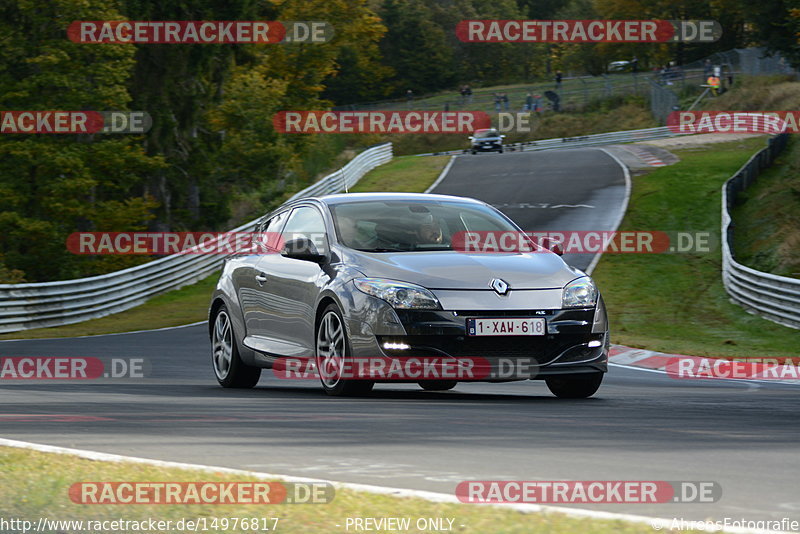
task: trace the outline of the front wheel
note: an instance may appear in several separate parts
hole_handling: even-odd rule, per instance
[[[546,383],[549,390],[555,395],[560,398],[569,398],[574,399],[590,397],[598,390],[602,382],[604,373],[595,373],[588,375],[583,375],[556,377],[547,378]]]
[[[246,365],[240,358],[234,333],[232,327],[230,317],[226,308],[223,304],[217,311],[214,320],[211,337],[212,345],[212,364],[218,383],[225,388],[253,388],[259,380],[261,372],[260,368]]]
[[[365,394],[372,390],[374,382],[367,380],[355,380],[343,378],[342,374],[348,372],[347,360],[350,356],[350,345],[342,316],[336,304],[330,304],[323,313],[317,327],[316,344],[315,349],[317,367],[323,389],[330,396],[348,396]]]

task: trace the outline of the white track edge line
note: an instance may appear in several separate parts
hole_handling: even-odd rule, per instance
[[[414,497],[434,502],[458,504],[464,504],[454,495],[421,490],[388,487],[268,473],[231,468],[150,459],[33,443],[10,439],[0,438],[0,446],[34,450],[39,452],[77,456],[84,459],[119,463],[124,462],[151,465],[157,467],[172,468],[238,475],[261,479],[276,479],[291,482],[305,482],[330,483],[335,487],[378,494],[391,495],[397,497]],[[668,519],[621,513],[533,504],[501,504],[487,503],[477,505],[509,509],[526,513],[556,513],[574,517],[610,520],[618,520],[655,525],[660,525],[666,529],[673,521]],[[721,528],[720,531],[744,534],[781,534],[773,531],[739,528]]]
[[[76,336],[71,336],[47,338],[26,338],[14,339],[0,340],[0,343],[8,342],[29,341],[44,341],[53,340],[76,339],[98,337],[113,336],[144,333],[179,329],[208,323],[207,320],[201,320],[196,322],[187,324],[153,329],[148,329],[125,332],[119,332],[103,334],[99,334]]]
[[[740,384],[746,385],[763,384],[798,386],[800,382],[796,381],[791,381],[748,379],[726,378],[720,378],[718,379],[694,379],[701,381],[714,381],[722,384],[734,382]],[[654,369],[639,367],[632,365],[615,363],[609,360],[608,365],[623,368],[661,374],[668,375],[667,371],[659,369]],[[674,379],[677,381],[682,379]]]
[[[622,205],[615,223],[611,231],[614,232],[618,229],[627,211],[627,208],[630,200],[632,185],[632,183],[629,169],[618,157],[606,149],[604,148],[597,148],[595,149],[603,152],[614,160],[623,170],[625,182],[625,194]],[[603,253],[601,250],[594,257],[585,271],[589,276],[591,274],[598,263]]]
[[[456,155],[451,155],[450,159],[437,178],[424,192],[425,194],[429,193],[440,184],[441,181],[445,178],[453,164],[456,158]]]

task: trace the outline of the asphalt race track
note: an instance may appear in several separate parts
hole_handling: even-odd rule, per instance
[[[491,153],[457,157],[447,176],[430,192],[478,198],[494,206],[510,217],[526,232],[605,230],[615,230],[625,200],[626,186],[623,169],[610,155],[599,149],[581,149],[534,152]],[[593,259],[594,254],[568,254],[563,257],[567,263],[585,270]]]
[[[329,398],[315,381],[280,381],[267,370],[254,390],[223,390],[213,379],[206,326],[198,325],[159,331],[69,339],[0,342],[0,356],[79,356],[107,358],[146,358],[150,364],[149,378],[74,382],[4,381],[0,393],[0,435],[6,438],[136,456],[386,486],[429,490],[452,494],[459,480],[626,480],[717,481],[722,487],[722,500],[713,504],[597,505],[595,509],[661,517],[775,519],[800,516],[796,495],[800,458],[797,453],[799,401],[797,388],[790,385],[676,381],[658,373],[613,367],[596,397],[584,401],[557,400],[542,383],[467,384],[445,393],[424,392],[414,385],[379,385],[368,398]],[[615,161],[598,149],[460,157],[435,192],[476,196],[499,206],[527,229],[586,229],[614,223],[614,210],[624,198],[624,175]],[[594,207],[552,207],[564,204]]]

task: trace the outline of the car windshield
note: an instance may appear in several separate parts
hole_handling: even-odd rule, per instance
[[[332,205],[331,210],[339,243],[347,247],[368,252],[410,252],[453,249],[452,242],[453,236],[459,232],[470,231],[517,231],[516,227],[493,209],[479,204],[456,202],[390,200],[386,201],[359,201]]]
[[[479,130],[475,132],[473,137],[478,139],[483,138],[498,137],[498,133],[497,130]]]

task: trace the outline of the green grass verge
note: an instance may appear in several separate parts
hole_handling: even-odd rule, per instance
[[[426,157],[405,156],[395,158],[390,162],[376,168],[363,177],[350,192],[383,192],[387,191],[400,192],[424,192],[436,179],[449,160],[451,156],[436,156]]]
[[[181,519],[214,518],[280,518],[275,532],[292,533],[345,532],[345,520],[349,517],[409,517],[413,525],[418,518],[450,518],[454,520],[452,533],[518,533],[545,532],[553,534],[583,534],[589,532],[600,534],[653,534],[651,525],[619,521],[577,518],[551,513],[524,514],[513,510],[465,504],[447,504],[435,503],[416,498],[404,498],[338,489],[332,502],[327,504],[261,505],[87,505],[73,503],[68,496],[68,488],[76,482],[131,481],[196,482],[232,481],[255,481],[259,479],[188,470],[156,467],[140,464],[103,462],[88,460],[68,455],[50,454],[0,446],[0,516],[7,520],[15,518],[37,521],[40,516],[53,520],[116,520],[141,521],[150,518],[175,522]],[[230,533],[255,531],[230,528],[223,531]],[[186,532],[173,527],[159,532]],[[425,532],[412,528],[407,532]]]
[[[154,297],[140,306],[112,315],[80,323],[50,328],[44,328],[1,334],[0,339],[32,339],[81,336],[134,331],[182,325],[207,319],[207,312],[211,294],[220,274],[217,272],[196,283],[168,293]]]
[[[721,282],[721,250],[718,246],[703,254],[604,254],[593,274],[607,302],[613,342],[659,351],[725,357],[796,356],[799,338],[797,330],[781,326],[752,315],[730,302]],[[709,231],[720,238],[721,185],[766,143],[762,137],[692,149],[676,151],[681,162],[634,178],[631,200],[620,230]]]
[[[791,137],[788,146],[771,167],[763,172],[751,186],[737,196],[737,205],[733,211],[735,256],[739,262],[756,269],[779,275],[800,278],[800,144],[795,137]]]

